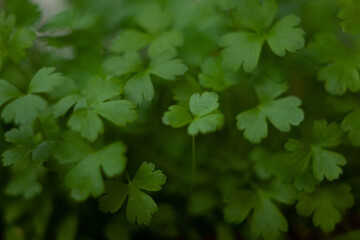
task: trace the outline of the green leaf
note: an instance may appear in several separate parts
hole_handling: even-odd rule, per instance
[[[259,60],[262,47],[264,41],[264,37],[258,35],[253,33],[243,32],[237,32],[233,33],[230,33],[222,37],[219,45],[225,48],[222,52],[222,61],[223,67],[227,70],[235,72],[242,66],[246,72],[250,72],[254,70],[257,66]]]
[[[2,156],[2,160],[3,164],[4,167],[9,166],[13,164],[18,164],[23,162],[29,160],[31,148],[24,146],[16,146],[3,152]]]
[[[293,15],[289,15],[284,17],[273,26],[268,34],[267,41],[270,47],[275,54],[279,56],[285,56],[286,50],[293,53],[299,49],[303,48],[305,42],[303,35],[306,33],[302,29],[294,27],[299,24],[301,20],[299,17]]]
[[[112,181],[106,181],[105,184],[105,191],[107,194],[99,198],[99,209],[104,212],[107,212],[114,213],[118,211],[124,203],[126,199],[129,192],[129,190],[128,185],[120,182]]]
[[[207,58],[201,66],[201,72],[198,76],[200,84],[204,87],[208,88],[212,88],[215,91],[222,91],[233,85],[237,83],[238,81],[235,75],[232,74],[224,71],[221,66],[221,63],[219,58]]]
[[[0,80],[0,107],[7,102],[13,99],[21,96],[22,94],[18,89],[11,84],[4,80]]]
[[[341,221],[341,216],[340,211],[344,210],[351,207],[354,203],[354,198],[350,192],[350,187],[344,184],[331,186],[319,188],[312,193],[302,193],[299,198],[299,201],[296,206],[296,209],[299,214],[303,216],[309,216],[313,213],[313,222],[314,226],[320,226],[323,231],[328,232],[332,231],[335,227],[335,225]]]
[[[28,87],[28,92],[31,93],[48,93],[54,90],[55,87],[59,86],[63,83],[65,79],[62,75],[61,73],[54,73],[55,69],[55,68],[51,67],[49,68],[43,68],[38,71],[33,77]]]
[[[345,157],[340,154],[326,150],[323,149],[318,147],[312,147],[312,154],[314,163],[313,164],[313,169],[314,175],[317,180],[321,181],[325,178],[324,177],[330,181],[334,180],[339,178],[339,175],[343,173],[342,169],[339,167],[346,164],[346,160]]]
[[[195,116],[201,117],[212,112],[217,109],[219,105],[218,102],[218,95],[214,92],[205,92],[200,95],[199,93],[196,93],[192,95],[189,101],[189,104],[190,112]]]
[[[313,128],[313,138],[311,144],[306,144],[299,141],[290,139],[286,144],[285,148],[294,154],[288,156],[292,164],[293,174],[298,174],[303,172],[307,167],[311,158],[313,162],[312,167],[313,174],[316,180],[321,181],[325,178],[330,181],[338,179],[340,174],[344,171],[339,167],[346,164],[346,159],[340,154],[330,151],[324,148],[337,146],[341,143],[342,131],[336,123],[327,124],[325,120],[315,121]]]
[[[113,177],[123,172],[125,168],[126,161],[126,157],[124,155],[126,149],[124,145],[120,142],[116,142],[103,148],[96,152],[88,154],[81,160],[70,170],[66,176],[65,182],[68,187],[71,188],[71,196],[78,201],[82,201],[86,199],[91,195],[96,197],[104,192],[104,185],[100,167],[102,168],[106,176]]]
[[[16,30],[13,34],[10,41],[9,42],[7,51],[9,56],[13,61],[17,63],[24,59],[26,56],[26,49],[30,48],[33,44],[34,41],[36,37],[36,34],[32,31],[31,30],[22,28],[23,29]]]
[[[55,145],[54,141],[44,141],[42,142],[36,146],[36,147],[32,152],[31,156],[33,160],[39,162],[43,162],[47,161],[50,157],[52,153],[52,151]]]
[[[168,52],[163,52],[155,57],[152,58],[149,68],[149,72],[161,78],[168,80],[174,80],[177,74],[178,75],[182,75],[187,71],[187,67],[184,65],[180,59],[173,59],[176,55],[176,53],[172,51],[166,51]]]
[[[343,133],[339,125],[334,122],[327,124],[326,120],[317,120],[319,121],[315,121],[313,128],[313,143],[321,147],[331,147],[338,146],[342,141]]]
[[[80,133],[82,137],[86,138],[90,141],[95,141],[96,137],[97,139],[98,134],[102,133],[104,130],[103,124],[99,116],[94,112],[88,109],[83,108],[81,109],[76,111],[72,114],[67,123],[68,127],[69,127],[73,130]]]
[[[235,192],[228,198],[224,201],[229,204],[224,208],[224,217],[226,222],[228,222],[238,224],[244,221],[248,215],[249,215],[251,210],[255,207],[257,195],[252,191],[250,190],[241,190]]]
[[[135,52],[129,52],[121,56],[118,56],[112,57],[108,59],[104,62],[104,68],[106,72],[112,75],[116,76],[120,76],[135,72],[140,68],[142,64],[140,56]]]
[[[253,143],[258,143],[267,136],[267,119],[279,130],[283,132],[287,132],[291,130],[291,125],[296,126],[300,124],[304,117],[304,113],[298,106],[302,103],[297,97],[291,96],[287,96],[289,97],[281,98],[276,100],[268,101],[259,105],[255,108],[241,113],[237,115],[237,128],[240,130],[245,130],[244,135],[246,139]]]
[[[281,232],[285,232],[288,230],[288,226],[287,222],[285,218],[280,211],[276,206],[269,198],[259,197],[257,200],[256,205],[253,212],[251,223],[251,231],[256,238],[262,236],[265,240],[269,240],[278,239],[280,236]]]
[[[128,99],[132,101],[137,104],[141,104],[143,100],[143,98],[148,101],[149,101],[153,98],[154,94],[154,87],[151,81],[149,74],[145,73],[142,74],[140,73],[130,78],[132,79],[128,80],[125,86],[125,93]]]
[[[357,67],[354,63],[350,63],[345,61],[338,61],[321,68],[318,73],[317,77],[319,81],[325,81],[325,89],[330,93],[334,95],[343,95],[348,88],[352,92],[357,92],[360,88],[360,80],[358,71]]]
[[[139,189],[142,189],[148,191],[157,191],[161,190],[161,186],[165,184],[166,180],[166,176],[163,174],[161,170],[155,170],[155,165],[152,163],[143,163],[137,171],[132,181]]]
[[[40,112],[44,111],[47,107],[47,103],[42,97],[35,95],[29,94],[20,97],[14,100],[7,104],[3,111],[1,116],[4,121],[8,123],[13,121],[18,125],[22,124],[26,124],[32,121],[37,118]]]
[[[123,32],[122,32],[117,40],[115,40],[111,46],[110,50],[113,52],[118,53],[131,52],[139,50],[143,48],[147,45],[150,40],[150,36],[147,34],[132,30],[127,30]]]
[[[236,16],[239,22],[244,26],[254,31],[258,32],[267,29],[272,23],[274,18],[277,11],[278,5],[275,0],[266,0],[262,1],[256,0],[242,0],[239,4],[237,9]]]
[[[76,102],[80,100],[81,96],[77,94],[73,94],[75,95],[69,95],[63,98],[57,103],[55,104],[53,112],[54,116],[54,117],[58,118],[57,117],[63,116],[68,112],[70,108],[76,104]]]
[[[212,113],[199,118],[194,119],[190,124],[188,128],[188,133],[193,136],[197,135],[198,133],[207,134],[205,133],[213,132],[219,129],[223,126],[224,120],[224,116],[220,113]]]
[[[105,76],[97,76],[91,80],[86,89],[87,104],[90,105],[100,103],[110,99],[121,94],[123,91],[123,86],[122,82],[117,79],[113,78],[109,78]]]
[[[300,124],[304,118],[304,112],[299,108],[301,101],[297,97],[290,96],[276,100],[264,104],[260,107],[271,123],[279,130],[283,132],[287,132],[290,131],[291,125],[296,126]]]
[[[267,137],[268,131],[267,127],[268,128],[266,119],[266,115],[258,108],[255,108],[241,113],[237,115],[236,119],[237,121],[237,128],[240,130],[244,130],[244,137],[250,141],[252,143],[259,143],[263,138]]]
[[[169,125],[174,128],[177,128],[182,127],[188,124],[192,121],[192,117],[189,111],[185,108],[181,106],[175,105],[173,105],[169,107],[167,112],[165,112],[163,117],[162,120],[164,124]]]
[[[39,10],[37,5],[28,0],[19,0],[17,1],[11,1],[7,2],[6,7],[8,13],[16,16],[16,25],[19,26],[27,26],[35,24],[39,19],[41,14]]]
[[[159,33],[163,31],[168,27],[171,22],[172,18],[170,13],[167,11],[163,9],[157,4],[144,4],[146,5],[142,6],[137,15],[136,18],[137,23],[148,32],[154,34]]]
[[[42,192],[42,186],[38,181],[43,177],[46,171],[46,170],[42,165],[42,163],[38,163],[31,161],[25,161],[20,164],[13,165],[11,171],[11,177],[7,184],[5,190],[5,194],[11,196],[22,196],[26,199],[29,199]],[[28,170],[31,169],[31,171]]]
[[[148,225],[151,220],[151,215],[158,210],[157,205],[151,197],[139,190],[141,189],[149,191],[159,191],[166,180],[166,176],[159,170],[154,171],[155,165],[151,163],[144,162],[137,171],[132,181],[126,184],[110,181],[106,183],[106,195],[99,198],[99,209],[105,212],[109,212],[113,213],[119,210],[123,204],[126,198],[128,199],[126,213],[128,219],[130,223],[136,222],[141,225]]]
[[[107,119],[113,123],[118,126],[125,126],[127,123],[132,122],[137,119],[137,112],[133,109],[135,108],[135,104],[130,101],[126,100],[113,100],[115,101],[104,102],[99,104],[93,105],[93,107],[94,111],[103,117]]]
[[[54,114],[55,116],[64,115],[75,103],[74,111],[66,124],[73,130],[80,133],[82,136],[90,141],[95,141],[99,134],[104,132],[104,128],[103,123],[99,115],[102,116],[118,126],[124,126],[129,122],[134,121],[137,117],[134,104],[132,102],[125,100],[111,100],[111,99],[120,95],[123,91],[123,87],[122,82],[117,79],[112,78],[108,78],[104,76],[99,76],[92,79],[83,94],[87,97],[82,97],[76,94],[68,96],[62,99],[55,105]]]
[[[176,48],[181,46],[183,43],[182,33],[176,30],[173,30],[163,33],[155,38],[150,44],[148,51],[150,58],[154,58],[154,57],[159,55],[163,52],[176,52]]]
[[[29,125],[22,125],[17,129],[15,128],[5,133],[6,141],[13,144],[12,148],[5,151],[2,155],[3,159],[2,160],[4,166],[8,166],[14,164],[20,164],[25,161],[30,160],[30,156],[33,161],[43,162],[47,160],[50,156],[51,151],[54,145],[53,141],[43,141],[38,145],[38,141],[34,140],[34,133],[32,127]]]
[[[278,239],[281,233],[287,231],[288,225],[285,218],[270,198],[271,194],[269,195],[264,195],[267,193],[260,189],[261,193],[250,190],[241,190],[233,193],[226,201],[229,204],[224,208],[225,219],[227,222],[239,224],[245,220],[249,215],[252,210],[252,216],[250,220],[250,229],[254,237],[257,238],[261,236],[267,240],[273,240]],[[290,196],[287,190],[276,191],[275,193],[273,189],[272,195],[284,202],[289,204],[294,197],[291,190]]]
[[[62,137],[62,141],[57,142],[56,146],[57,146],[54,150],[54,158],[58,160],[61,164],[72,163],[78,162],[82,159],[84,159],[86,155],[92,152],[92,148],[89,146],[88,142],[84,140],[81,136],[73,132],[65,132]]]
[[[359,33],[360,31],[360,27],[358,23],[360,22],[360,17],[358,13],[359,13],[360,9],[360,2],[357,0],[339,0],[340,10],[338,17],[343,20],[341,23],[342,28],[344,32],[355,33]]]
[[[138,224],[142,225],[146,225],[150,224],[151,220],[151,215],[158,211],[157,205],[156,204],[154,200],[148,195],[139,190],[139,189],[130,183],[129,186],[129,191],[128,202],[126,212],[127,219],[128,219],[130,223],[135,223],[135,220]]]
[[[360,120],[360,109],[356,108],[346,116],[343,120],[341,124],[342,129],[346,132],[348,132],[348,136],[351,142],[354,146],[360,146],[360,125],[358,124]]]
[[[174,105],[169,107],[169,111],[164,114],[163,120],[164,124],[169,125],[175,128],[181,127],[186,125],[190,123],[188,127],[188,134],[194,136],[200,133],[205,134],[220,129],[223,125],[224,121],[224,117],[221,113],[217,113],[216,111],[219,105],[218,102],[218,95],[213,92],[205,92],[200,95],[199,93],[195,93],[190,97],[189,102],[189,109],[179,105]]]

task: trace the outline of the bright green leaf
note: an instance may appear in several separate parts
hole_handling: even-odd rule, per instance
[[[152,60],[149,67],[149,72],[157,76],[167,80],[174,80],[177,74],[178,75],[183,75],[187,69],[187,68],[182,62],[180,59],[173,59],[176,55],[176,53],[171,51],[166,51],[168,52],[163,52],[152,59]]]
[[[220,113],[212,113],[199,118],[194,119],[190,124],[188,128],[188,133],[193,136],[197,135],[199,133],[205,134],[210,132],[214,132],[215,130],[219,129],[223,126],[224,120],[224,116]]]
[[[43,68],[38,71],[33,77],[28,87],[28,92],[31,93],[48,93],[54,90],[54,88],[60,85],[64,82],[65,78],[63,77],[61,73],[54,73],[55,69],[56,68],[50,67],[48,68]]]
[[[162,120],[164,124],[169,125],[172,127],[177,128],[182,127],[188,124],[192,121],[192,117],[188,109],[185,108],[181,106],[175,105],[171,105],[173,106],[170,106],[167,112],[165,112],[163,117]]]
[[[73,130],[80,133],[82,137],[83,137],[89,140],[89,141],[93,141],[97,138],[98,134],[102,133],[104,130],[103,124],[99,116],[94,112],[88,109],[82,108],[82,109],[75,111],[71,116],[68,121],[67,125]]]
[[[45,110],[47,106],[47,102],[41,97],[36,95],[29,94],[19,97],[7,104],[3,111],[1,116],[4,121],[9,123],[9,122],[13,121],[17,124],[26,124],[32,121],[38,117],[39,113]]]
[[[113,100],[115,101],[102,102],[104,103],[97,104],[92,106],[95,112],[107,119],[113,123],[118,126],[125,126],[127,123],[132,122],[137,119],[137,112],[133,109],[135,108],[135,104],[130,101],[126,100]]]
[[[216,93],[212,92],[205,92],[200,95],[199,93],[196,93],[192,95],[189,101],[189,105],[190,111],[193,115],[200,117],[205,116],[205,115],[210,113],[217,109],[219,105],[218,102],[218,96]]]
[[[115,40],[110,49],[113,52],[118,53],[131,52],[139,50],[147,45],[150,40],[149,35],[147,34],[136,31],[130,30],[126,30],[120,34],[120,37],[116,40]]]
[[[254,70],[257,66],[259,60],[262,47],[264,42],[264,38],[254,33],[242,32],[237,32],[233,33],[230,33],[222,37],[220,45],[225,48],[222,52],[222,63],[224,67],[228,70],[236,72],[242,65],[245,72],[250,72]]]
[[[292,15],[288,15],[276,23],[271,29],[267,37],[267,41],[271,48],[274,53],[279,56],[285,56],[286,50],[293,53],[300,49],[304,46],[304,39],[303,35],[306,33],[302,29],[293,27],[297,26],[300,22],[300,18],[296,16]]]
[[[111,57],[104,62],[104,68],[106,72],[112,75],[116,76],[120,76],[135,72],[140,68],[142,63],[141,60],[140,56],[135,52],[130,52],[120,56]]]
[[[129,80],[127,82],[125,86],[125,94],[127,95],[128,99],[132,101],[137,104],[141,104],[143,100],[143,98],[148,101],[149,101],[153,98],[154,94],[154,87],[151,81],[149,74],[145,73],[143,74],[138,74],[134,76]]]

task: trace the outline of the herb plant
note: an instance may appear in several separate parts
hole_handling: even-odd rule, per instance
[[[360,143],[360,0],[215,0],[63,0],[52,16],[40,0],[8,0],[0,2],[0,183],[1,239],[12,240],[75,240],[100,239],[117,240],[140,239],[211,239],[224,240],[247,239],[317,239],[340,240],[360,239],[358,201],[360,188],[358,150]]]

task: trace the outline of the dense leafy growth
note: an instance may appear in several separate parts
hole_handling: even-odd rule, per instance
[[[305,1],[283,0],[64,0],[0,0],[0,185],[1,239],[12,240],[41,239],[72,240],[106,239],[111,240],[148,239],[215,239],[220,240],[253,239],[345,240],[360,239],[359,222],[359,171],[358,148],[360,144],[360,0],[317,0]]]

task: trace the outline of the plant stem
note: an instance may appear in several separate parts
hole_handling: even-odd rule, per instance
[[[196,172],[196,159],[195,144],[195,136],[192,136],[192,186],[195,182]]]

